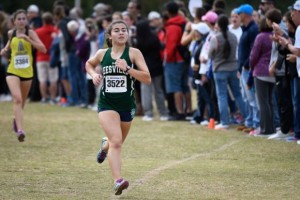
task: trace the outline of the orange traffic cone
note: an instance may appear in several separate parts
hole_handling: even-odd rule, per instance
[[[213,118],[210,118],[209,124],[208,127],[210,129],[214,129],[215,127],[215,122]]]

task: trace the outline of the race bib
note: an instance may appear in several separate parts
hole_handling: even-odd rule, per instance
[[[106,79],[105,83],[106,89],[105,91],[109,93],[120,93],[127,92],[127,81],[126,76],[106,76],[105,80]]]
[[[28,67],[30,66],[29,61],[29,55],[16,55],[14,58],[14,64],[15,68],[19,69],[23,69]]]

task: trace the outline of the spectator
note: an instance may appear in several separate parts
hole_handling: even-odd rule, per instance
[[[69,54],[69,77],[71,77],[71,96],[73,101],[73,105],[78,106],[82,108],[86,108],[87,106],[87,94],[86,79],[86,75],[83,67],[83,63],[88,59],[89,52],[89,48],[87,51],[86,48],[87,42],[85,38],[84,30],[81,30],[77,21],[73,20],[71,20],[67,25],[68,30],[72,38],[74,45],[70,51]]]
[[[202,82],[201,79],[201,75],[199,74],[200,64],[200,60],[199,58],[201,50],[204,44],[206,38],[209,33],[210,29],[206,23],[200,22],[200,23],[192,25],[192,29],[193,39],[195,42],[193,47],[191,64],[193,72],[193,80],[197,90],[197,109],[193,116],[193,119],[189,122],[192,124],[200,123],[202,125],[208,125],[208,120],[207,121],[204,117],[205,109],[207,106],[208,119],[212,118],[214,118],[214,108],[213,103],[209,94],[209,90],[208,83],[206,82]]]
[[[202,21],[206,23],[210,29],[208,36],[206,38],[202,48],[199,56],[200,62],[200,68],[199,72],[201,76],[201,81],[206,87],[209,91],[210,97],[212,101],[214,107],[213,111],[214,109],[213,117],[215,121],[219,121],[219,112],[217,103],[217,99],[214,78],[212,72],[212,63],[211,59],[208,58],[208,54],[210,46],[210,42],[211,38],[215,35],[215,26],[218,16],[214,11],[209,11],[203,16],[201,17]]]
[[[155,34],[156,33],[162,28],[162,18],[160,14],[161,13],[159,13],[155,11],[151,11],[150,13],[149,11],[148,17],[150,28],[154,30]]]
[[[295,62],[296,59],[296,67],[298,75],[297,79],[293,78],[293,90],[292,92],[294,108],[294,122],[295,122],[294,126],[295,136],[294,141],[295,139],[299,145],[300,143],[300,125],[299,121],[300,113],[300,100],[299,102],[300,96],[300,44],[300,2],[299,0],[294,3],[292,10],[291,16],[294,23],[297,27],[295,37],[295,41],[294,46],[290,41],[285,38],[281,36],[279,36],[279,43],[284,46],[287,50],[291,52],[292,53],[288,55],[287,60],[291,62]]]
[[[112,21],[119,20],[123,20],[122,12],[118,11],[115,11],[112,15]]]
[[[268,135],[275,133],[275,127],[273,119],[274,112],[273,109],[272,97],[274,92],[275,78],[270,76],[268,71],[271,56],[272,42],[270,38],[272,34],[272,28],[268,26],[266,19],[262,18],[259,25],[259,33],[256,38],[252,49],[250,55],[250,60],[249,62],[251,67],[251,71],[253,72],[256,94],[260,110],[260,127],[254,130],[249,133],[251,135],[259,135],[259,134],[263,136]]]
[[[137,22],[138,21],[142,19],[141,10],[141,4],[137,1],[139,0],[130,0],[128,3],[127,8],[127,12],[131,14],[133,19],[133,21]]]
[[[38,6],[34,4],[31,4],[27,9],[28,26],[32,29],[35,29],[41,27],[43,23],[40,15]],[[41,96],[39,88],[39,83],[37,75],[36,56],[36,51],[34,48],[33,53],[33,64],[34,76],[32,82],[31,88],[29,96],[31,101],[39,101],[41,98]]]
[[[183,27],[186,23],[185,18],[178,14],[179,6],[174,2],[169,2],[166,6],[166,10],[169,17],[165,24],[166,36],[166,41],[165,45],[166,50],[165,57],[165,62],[164,75],[166,83],[166,93],[174,93],[174,98],[176,107],[178,114],[174,120],[185,120],[184,97],[185,93],[189,93],[190,91],[188,84],[188,72],[189,68],[185,66],[183,58],[180,54],[177,48],[180,44],[181,39],[183,31]]]
[[[62,85],[62,90],[63,92],[59,95],[62,97],[60,102],[62,106],[69,106],[72,102],[71,93],[71,89],[70,80],[68,72],[69,68],[69,64],[68,51],[70,50],[71,36],[68,31],[67,28],[67,24],[70,20],[71,19],[67,17],[66,12],[69,10],[65,10],[69,7],[61,5],[58,5],[54,7],[53,12],[54,20],[56,21],[58,29],[58,34],[60,50],[59,49],[60,55],[60,70],[59,74],[60,78],[59,78]]]
[[[143,118],[144,121],[153,121],[153,115],[152,96],[156,97],[155,98],[156,108],[157,106],[160,116],[160,120],[165,121],[163,120],[168,120],[168,111],[165,105],[164,98],[164,93],[162,88],[163,84],[163,70],[162,61],[160,55],[160,48],[161,50],[160,42],[156,34],[151,31],[148,21],[142,20],[137,23],[137,47],[142,53],[144,57],[150,73],[152,81],[150,85],[148,84],[141,83],[141,91],[142,103],[143,109],[145,114]]]
[[[255,96],[254,90],[249,90],[247,87],[247,82],[250,72],[249,56],[254,43],[256,37],[258,33],[258,27],[254,20],[252,16],[253,12],[253,7],[248,4],[243,4],[238,8],[237,13],[240,17],[242,25],[243,33],[240,39],[238,50],[238,64],[240,75],[240,82],[242,90],[244,101],[246,105],[247,114],[245,120],[245,126],[238,126],[237,130],[245,131],[247,133],[259,127],[259,112]]]
[[[43,26],[35,30],[37,34],[41,40],[44,44],[47,50],[47,53],[43,53],[39,51],[37,53],[37,70],[39,83],[39,87],[42,98],[41,102],[46,103],[55,104],[56,102],[57,91],[58,71],[59,66],[50,66],[50,54],[49,54],[52,42],[57,33],[57,29],[54,27],[52,14],[49,12],[45,12],[42,16],[43,22]],[[49,86],[48,88],[48,84],[49,82]]]
[[[237,39],[233,33],[228,30],[229,20],[226,15],[219,15],[216,26],[216,35],[211,38],[209,50],[209,58],[212,58],[213,64],[213,74],[216,86],[216,91],[218,98],[218,104],[220,115],[220,123],[214,128],[217,130],[221,130],[228,129],[229,125],[228,101],[227,90],[227,86],[228,84],[235,99],[240,111],[244,118],[245,114],[245,109],[241,94],[239,87],[239,82],[237,76],[236,77],[237,71],[236,51],[237,45]]]

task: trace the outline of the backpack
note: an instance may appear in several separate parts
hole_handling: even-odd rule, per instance
[[[177,46],[177,49],[179,53],[182,57],[185,63],[189,65],[190,65],[191,58],[191,54],[188,48],[188,45],[184,46],[180,44],[180,45]],[[183,35],[185,28],[186,23],[185,25],[185,23],[181,25],[176,24],[174,25],[180,26],[182,30],[182,32],[181,36]]]
[[[57,35],[55,38],[54,36],[50,49],[50,67],[53,68],[58,67],[60,64],[60,52],[59,39]]]

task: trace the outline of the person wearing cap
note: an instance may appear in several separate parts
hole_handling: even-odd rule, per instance
[[[159,13],[156,11],[151,11],[148,15],[149,24],[151,28],[152,29],[156,32],[160,29],[162,28],[163,24],[162,19],[160,13]]]
[[[209,68],[208,61],[208,51],[210,43],[210,38],[215,34],[214,29],[215,24],[218,17],[218,15],[213,11],[209,11],[203,16],[202,16],[201,20],[207,24],[210,29],[209,35],[207,36],[203,47],[200,54],[200,59],[201,63],[200,70],[200,74],[204,75],[208,72]]]
[[[279,40],[279,43],[284,46],[292,53],[287,56],[287,60],[296,62],[296,66],[298,74],[298,78],[294,78],[293,83],[293,94],[292,92],[294,103],[293,101],[294,107],[294,124],[295,140],[297,140],[297,143],[300,144],[300,124],[299,120],[300,116],[300,0],[297,0],[292,7],[291,16],[294,23],[297,27],[295,37],[295,42],[293,45],[291,41],[287,39],[282,36],[278,36]]]
[[[43,23],[42,19],[39,13],[39,9],[37,5],[33,4],[29,6],[27,10],[27,15],[29,22],[29,27],[33,29],[35,29],[40,27],[44,24]]]
[[[37,5],[33,4],[31,4],[27,9],[28,26],[32,29],[34,30],[41,27],[43,24],[42,18],[41,17],[39,13],[39,9]],[[39,82],[37,77],[37,73],[34,74],[34,75],[32,84],[30,92],[30,100],[33,101],[39,101],[41,97],[41,95],[39,91]],[[37,62],[33,62],[33,65],[34,71],[37,71],[36,67],[36,63]],[[36,60],[36,55],[35,51],[37,50],[34,50],[33,57],[34,57],[34,61]]]
[[[247,114],[245,119],[244,126],[240,126],[236,129],[249,133],[253,130],[259,127],[259,112],[255,96],[254,90],[249,90],[247,86],[247,82],[250,72],[249,56],[254,43],[256,37],[259,31],[258,27],[254,20],[252,15],[253,13],[253,7],[248,4],[242,4],[236,11],[240,18],[242,25],[243,32],[239,42],[238,51],[238,64],[240,80],[243,97],[246,104]]]
[[[192,120],[189,122],[192,124],[200,123],[202,125],[207,125],[208,121],[204,118],[205,109],[207,106],[208,115],[208,119],[213,118],[214,118],[214,109],[213,102],[210,96],[210,92],[207,83],[201,81],[201,75],[199,74],[200,64],[200,58],[199,60],[200,53],[206,38],[210,31],[209,27],[206,23],[200,22],[198,24],[194,24],[191,26],[192,30],[191,33],[193,36],[194,44],[192,47],[193,51],[192,52],[192,57],[191,64],[193,72],[193,78],[195,87],[196,85],[197,93],[197,109],[193,116]]]
[[[214,11],[209,11],[203,16],[202,16],[201,20],[207,24],[210,30],[208,35],[206,38],[202,48],[199,56],[200,62],[200,68],[199,72],[201,76],[201,80],[203,84],[207,83],[206,87],[209,88],[211,97],[214,107],[214,112],[213,117],[214,115],[214,120],[218,121],[219,119],[219,115],[217,102],[217,98],[215,90],[215,84],[213,79],[212,70],[212,63],[211,59],[208,58],[208,53],[210,45],[210,41],[213,35],[215,35],[215,26],[218,16]]]

